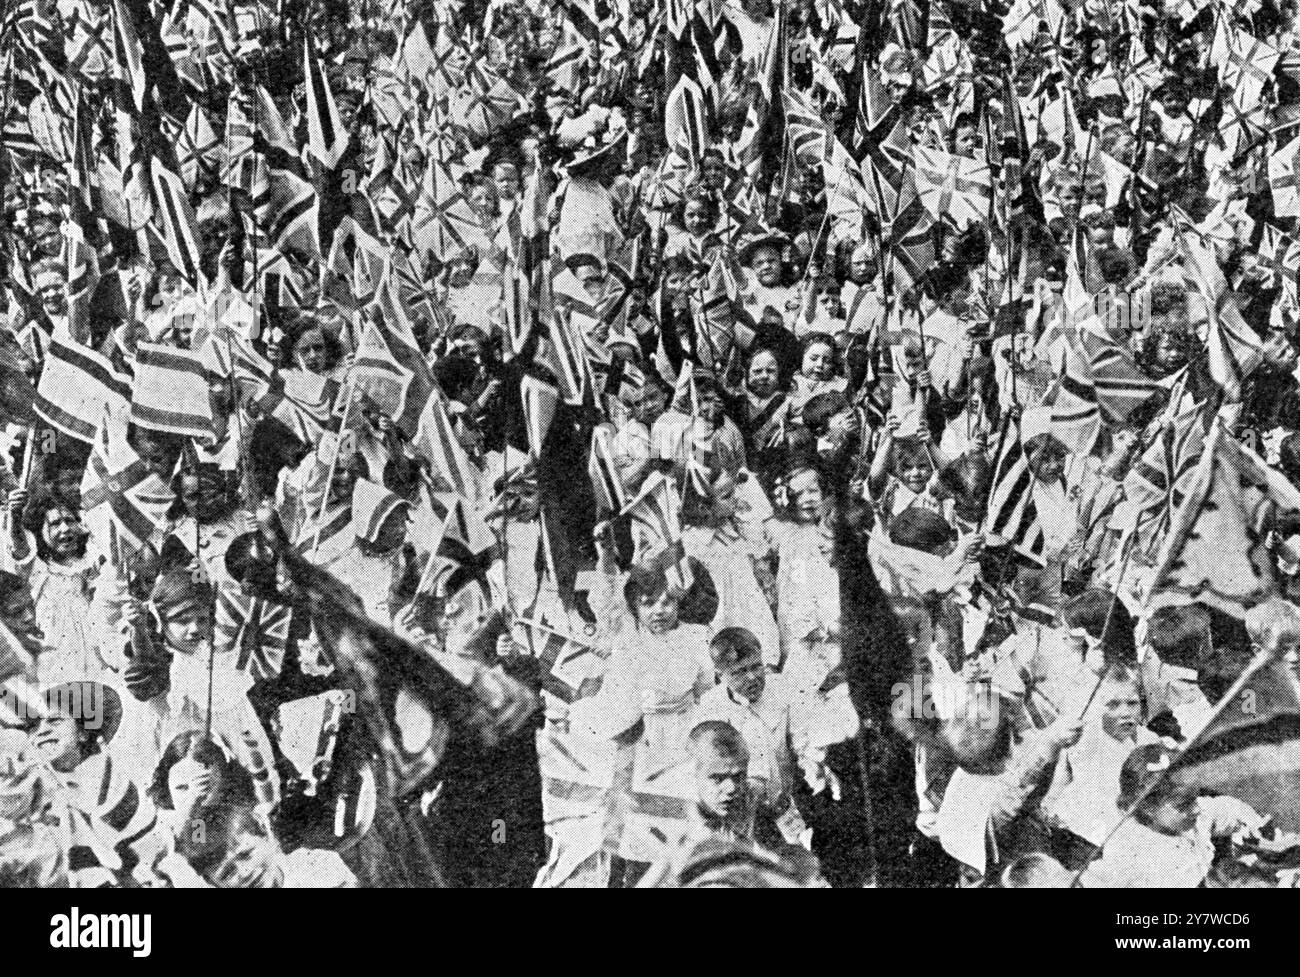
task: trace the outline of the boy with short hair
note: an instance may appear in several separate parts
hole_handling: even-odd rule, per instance
[[[806,828],[791,799],[795,776],[795,748],[791,730],[789,698],[780,674],[767,672],[763,662],[762,646],[753,633],[742,627],[727,627],[713,636],[709,648],[720,683],[702,696],[696,713],[701,720],[726,722],[740,731],[749,747],[748,777],[755,795],[764,808],[779,817],[778,825],[787,841],[797,842]]]

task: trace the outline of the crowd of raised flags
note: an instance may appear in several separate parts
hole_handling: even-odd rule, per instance
[[[1300,823],[1300,665],[1300,239],[1300,22],[1292,5],[1214,0],[740,0],[20,0],[0,21],[0,409],[4,506],[0,548],[0,884],[56,886],[414,886],[1295,884]]]

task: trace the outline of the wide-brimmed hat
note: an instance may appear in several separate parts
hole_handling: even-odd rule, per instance
[[[780,253],[790,244],[790,239],[784,234],[772,231],[768,231],[750,236],[742,242],[738,254],[739,259],[742,264],[748,264],[757,250],[764,247],[775,249]]]
[[[574,159],[566,165],[566,171],[571,178],[579,178],[598,180],[612,176],[622,170],[626,164],[628,140],[628,134],[625,129],[606,144],[593,147],[583,147],[578,150]]]

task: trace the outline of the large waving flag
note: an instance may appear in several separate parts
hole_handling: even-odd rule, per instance
[[[51,339],[34,406],[35,412],[44,423],[80,441],[94,443],[105,407],[115,414],[124,415],[131,399],[132,383],[130,376],[117,371],[108,358],[81,344],[55,337]]]
[[[1168,779],[1197,796],[1213,795],[1236,797],[1287,831],[1300,822],[1300,685],[1293,668],[1275,652],[1261,650],[1219,702],[1206,723],[1169,764]]]
[[[1197,601],[1238,617],[1276,592],[1272,553],[1266,545],[1266,532],[1271,517],[1276,511],[1300,512],[1300,491],[1256,454],[1234,440],[1221,423],[1213,425],[1190,486],[1160,551],[1147,599],[1148,607]]]

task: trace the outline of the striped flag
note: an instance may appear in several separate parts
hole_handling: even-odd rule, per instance
[[[560,400],[559,390],[554,383],[526,373],[521,382],[521,396],[527,436],[531,458],[537,459],[540,455]]]
[[[702,45],[695,29],[696,19],[690,0],[668,0],[665,15],[665,54],[664,89],[668,93],[664,114],[666,146],[694,165],[699,162],[708,143],[716,105],[716,74],[710,66],[708,44]]]
[[[80,441],[94,443],[105,409],[124,416],[132,394],[131,377],[116,370],[109,359],[86,346],[54,336],[51,340],[42,374],[39,381],[34,409],[44,423]]]
[[[595,382],[585,346],[573,325],[571,311],[566,307],[558,306],[550,318],[548,335],[549,341],[539,352],[539,358],[556,376],[561,396],[565,403],[579,405],[594,400]]]
[[[550,230],[550,191],[539,168],[535,168],[526,185],[523,200],[512,216],[517,222],[517,227],[511,227],[504,287],[506,292],[507,356],[519,355],[530,335],[536,331],[540,335],[549,329],[549,321],[554,315],[552,286]]]
[[[600,688],[608,652],[594,647],[525,614],[516,617],[516,623],[524,629],[532,657],[541,665],[543,670],[542,687],[544,691],[568,704],[595,694]]]
[[[310,31],[304,34],[304,69],[307,109],[308,148],[325,169],[332,170],[341,160],[348,147],[349,135],[344,127],[327,79],[312,42]]]
[[[194,437],[200,440],[211,441],[213,437],[213,422],[207,382],[202,360],[197,353],[158,344],[141,342],[137,348],[130,420],[143,428]]]
[[[64,252],[66,263],[69,331],[74,338],[88,337],[90,333],[89,306],[102,278],[111,272],[112,253],[103,221],[97,171],[90,166],[95,157],[91,145],[92,125],[89,107],[78,93],[74,118],[72,157],[69,182],[69,219],[65,224]]]
[[[133,21],[122,0],[114,0],[112,13],[113,27],[113,49],[114,72],[119,82],[125,85],[130,96],[130,102],[136,114],[143,113],[147,84],[141,43],[135,29]]]
[[[472,462],[457,439],[444,394],[434,386],[425,404],[413,443],[419,454],[430,462],[434,479],[451,491],[475,501],[484,497],[482,474]]]
[[[159,225],[169,259],[180,274],[195,288],[201,287],[199,239],[194,211],[190,204],[186,188],[180,177],[165,167],[155,156],[152,160],[152,182],[156,204],[154,216]]]
[[[164,521],[175,497],[168,485],[149,469],[128,443],[125,401],[119,409],[105,406],[81,485],[81,502],[84,522],[93,539],[103,546],[116,536],[135,550],[140,549]],[[116,555],[109,553],[108,558],[116,560]]]
[[[604,513],[609,514],[622,512],[626,504],[625,492],[614,458],[611,441],[614,435],[609,425],[599,425],[593,430],[591,452],[588,470],[595,491],[598,508]]]
[[[993,479],[985,525],[988,538],[993,545],[1010,544],[1015,552],[1044,567],[1045,536],[1032,496],[1033,479],[1023,447],[1018,423],[1008,418],[1005,423]]]

